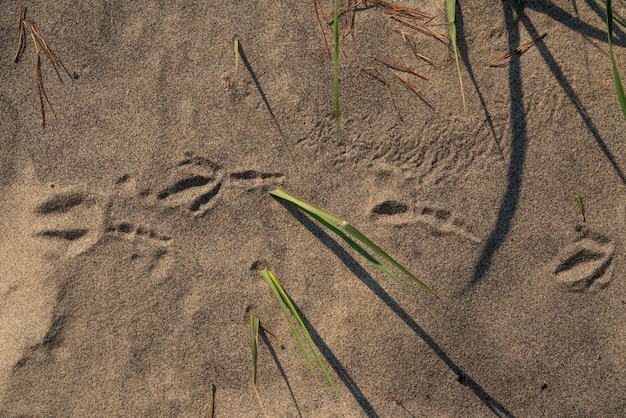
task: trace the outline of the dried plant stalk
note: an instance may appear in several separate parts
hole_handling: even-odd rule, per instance
[[[381,57],[372,55],[370,55],[371,58],[380,62],[394,69],[408,73],[416,76],[424,80],[428,80],[428,78],[422,74],[416,71],[412,68],[395,62],[386,58]]]
[[[520,55],[527,51],[533,45],[544,38],[548,33],[543,33],[543,34],[535,38],[525,42],[521,44],[513,50],[491,61],[486,65],[493,67],[501,65],[509,58],[515,54],[519,54]]]
[[[416,93],[418,94],[421,93],[421,90],[416,86],[411,83],[410,82],[399,75],[392,71],[389,71],[402,82],[410,89]]]
[[[397,118],[402,121],[402,117],[396,104],[391,90],[390,85],[383,75],[381,74],[379,70],[373,67],[360,67],[360,70],[364,72],[379,81],[385,85],[387,93],[390,99],[396,113]]]

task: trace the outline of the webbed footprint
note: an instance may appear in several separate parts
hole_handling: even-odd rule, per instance
[[[21,357],[23,349],[40,341],[44,337],[49,326],[57,290],[50,278],[59,260],[74,257],[92,248],[101,239],[104,209],[104,197],[75,186],[63,187],[43,183],[37,178],[33,164],[26,158],[15,163],[14,182],[1,190],[3,197],[0,201],[0,211],[2,218],[0,233],[4,239],[0,241],[0,251],[3,255],[0,264],[0,338],[4,347],[0,352],[0,397],[2,396],[3,384],[11,369]]]
[[[593,291],[605,288],[609,285],[613,277],[613,258],[615,251],[614,245],[608,238],[598,234],[585,233],[579,240],[563,248],[552,261],[547,264],[546,271],[556,282],[563,285],[572,292]]]
[[[438,235],[453,234],[477,243],[481,241],[479,237],[470,232],[464,221],[459,216],[454,216],[450,210],[432,205],[419,203],[415,204],[408,204],[395,200],[385,200],[375,205],[370,211],[370,215],[373,220],[390,224],[398,227],[403,225],[420,224],[429,228],[434,235]]]
[[[166,206],[183,208],[195,216],[204,215],[211,207],[223,184],[223,171],[218,164],[206,158],[188,155],[168,171],[164,185],[157,190],[156,195],[157,200]]]
[[[103,209],[102,199],[92,194],[70,187],[52,192],[39,202],[34,209],[31,235],[42,241],[42,245],[51,250],[57,256],[74,257],[90,249],[102,237]]]

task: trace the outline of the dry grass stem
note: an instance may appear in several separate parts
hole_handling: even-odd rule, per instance
[[[342,30],[342,39],[349,35],[350,35],[353,41],[355,40],[354,30],[353,24],[357,1],[353,0],[348,0],[345,7],[344,16],[345,16],[344,20],[344,24]]]
[[[328,43],[325,32],[321,23],[320,16],[320,12],[321,8],[319,4],[318,0],[313,0],[313,4],[315,13],[316,21],[319,29],[322,34],[324,41],[324,46],[329,60],[331,59],[331,55]],[[328,26],[328,22],[325,21],[325,22]]]
[[[402,30],[400,30],[396,29],[396,33],[397,31],[402,37],[404,42],[408,43],[416,57],[425,61],[432,65],[432,60],[429,58],[425,56],[418,53],[414,38]]]
[[[386,88],[387,93],[390,99],[396,113],[398,119],[402,121],[402,117],[396,104],[392,94],[389,82],[385,78],[380,72],[379,70],[373,67],[360,67],[361,71],[362,71],[384,84]]]
[[[416,86],[411,83],[407,80],[402,77],[396,73],[392,71],[390,71],[392,75],[393,74],[396,77],[410,89],[414,92],[418,94],[421,93],[421,90]]]
[[[425,12],[410,8],[398,5],[382,0],[365,0],[366,5],[368,3],[378,5],[383,7],[385,12],[389,11],[392,13],[402,14],[413,17],[417,19],[427,19],[431,17],[430,15]]]
[[[55,119],[58,121],[57,117],[54,111],[43,86],[42,78],[41,73],[41,68],[40,50],[36,39],[36,35],[32,25],[29,25],[31,37],[32,37],[36,53],[35,70],[35,76],[36,84],[38,92],[38,101],[40,110],[41,120],[41,126],[45,129],[46,121],[45,123],[45,118],[44,99],[47,104]]]
[[[393,19],[405,25],[435,38],[447,44],[448,43],[448,39],[444,33],[434,31],[426,25],[439,16],[440,15],[431,15],[425,12],[415,9],[407,7],[396,5],[383,0],[366,0],[365,3],[374,4],[383,7],[383,13],[389,16]]]
[[[411,74],[420,78],[424,80],[428,80],[428,78],[422,74],[417,72],[412,68],[395,62],[386,58],[381,57],[372,55],[370,55],[370,59],[371,58],[382,63],[391,68]]]
[[[521,44],[513,50],[489,62],[487,65],[491,67],[501,66],[506,60],[515,54],[521,55],[525,52],[532,46],[536,43],[544,38],[548,34],[543,32],[543,34],[531,40],[525,42]]]
[[[71,79],[76,79],[78,75],[70,72],[52,52],[47,42],[35,25],[27,21],[25,17],[26,9],[22,3],[20,6],[18,21],[18,31],[17,50],[14,58],[14,62],[18,62],[25,47],[25,38],[27,29],[30,34],[35,52],[35,82],[38,93],[38,100],[40,111],[42,129],[46,126],[45,103],[49,108],[56,121],[58,119],[44,88],[41,67],[41,52],[43,51],[53,67],[60,81],[62,82],[61,71],[65,72]]]
[[[282,343],[280,339],[277,335],[267,328],[263,326],[262,322],[259,321],[259,326],[262,330],[270,335],[281,345],[282,345]],[[245,316],[246,320],[249,320],[249,314],[248,312]]]
[[[450,43],[448,39],[444,33],[434,31],[424,24],[419,24],[413,20],[402,16],[394,15],[389,16],[395,20],[409,27],[431,36],[446,44]]]
[[[215,409],[214,407],[216,388],[215,384],[211,384],[211,395],[209,403],[208,411],[207,416],[209,418],[213,418],[214,416]]]

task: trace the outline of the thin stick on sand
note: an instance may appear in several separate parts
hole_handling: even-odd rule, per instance
[[[381,82],[385,85],[388,95],[391,101],[395,111],[398,119],[402,121],[402,117],[396,104],[392,94],[390,86],[388,82],[385,78],[380,72],[379,70],[373,67],[360,67],[360,70],[364,72],[377,80]]]
[[[544,38],[548,33],[543,33],[543,34],[531,40],[525,42],[521,44],[513,50],[489,62],[487,65],[491,67],[501,66],[506,60],[515,54],[521,55],[525,52],[532,46],[536,43]]]
[[[331,58],[331,56],[325,32],[321,24],[320,15],[320,6],[318,2],[318,0],[313,0],[313,4],[315,13],[316,21],[319,29],[322,34],[324,41],[324,45],[329,61]]]
[[[389,72],[392,74],[408,87],[410,89],[417,94],[421,93],[421,90],[416,86],[411,83],[407,80],[396,73],[392,71]]]
[[[378,56],[370,55],[370,59],[371,58],[382,63],[391,68],[411,74],[416,76],[424,80],[428,80],[427,77],[419,73],[412,68],[395,62],[386,58]]]
[[[390,17],[395,20],[407,26],[422,32],[426,34],[434,37],[440,41],[445,44],[449,44],[448,38],[443,33],[434,31],[425,25],[421,25],[412,20],[405,17],[391,14]]]
[[[416,57],[425,61],[432,65],[432,60],[429,58],[425,56],[418,53],[414,38],[402,30],[400,29],[401,30],[396,29],[395,31],[399,33],[402,37],[404,42],[408,43]]]
[[[215,407],[214,403],[215,399],[216,388],[215,384],[211,384],[211,395],[209,404],[207,417],[209,418],[213,418],[214,417]]]
[[[45,100],[56,121],[58,121],[57,117],[50,102],[43,86],[41,71],[40,66],[41,68],[40,50],[37,41],[35,40],[35,36],[32,25],[29,25],[31,35],[35,48],[36,53],[35,70],[35,74],[36,84],[38,91],[38,99],[40,111],[41,119],[41,124],[44,129],[46,124],[45,119],[45,111],[43,101]]]

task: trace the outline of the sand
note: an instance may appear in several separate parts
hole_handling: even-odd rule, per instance
[[[353,19],[354,37],[346,35],[341,56],[341,137],[335,130],[332,70],[310,1],[114,2],[27,2],[26,16],[75,78],[56,73],[42,52],[41,79],[57,119],[46,106],[46,127],[42,130],[35,73],[35,50],[29,33],[19,62],[14,63],[19,2],[7,1],[0,4],[0,249],[0,417],[208,416],[212,397],[215,417],[452,417],[623,416],[626,412],[626,272],[625,125],[613,87],[603,12],[589,1],[525,1],[516,22],[513,1],[462,1],[457,11],[461,64],[467,110],[462,107],[454,56],[447,44],[394,22],[377,7],[359,8]],[[346,219],[439,293],[440,301],[420,292],[435,316],[343,242],[299,210],[267,195],[277,185]],[[297,305],[344,400],[339,400],[323,377],[312,377],[285,321],[257,268],[268,265]],[[247,312],[253,312],[281,341],[265,333],[259,341],[258,400],[252,387]],[[423,91],[416,95],[369,55],[384,57],[413,67],[429,80],[403,75]],[[492,59],[546,32],[542,41],[497,67],[486,66]],[[618,63],[626,74],[626,34],[617,26],[614,45]],[[444,1],[427,1],[418,8],[434,15],[445,11]],[[433,61],[418,59],[399,33],[400,28],[415,39],[416,50]],[[243,55],[236,74],[233,38],[238,37]],[[431,22],[431,29],[446,33],[445,13]],[[573,199],[578,194],[585,204],[584,222]],[[393,103],[384,84],[371,74],[387,79]]]

